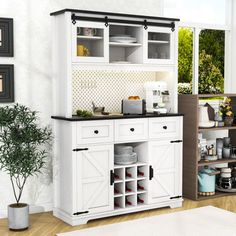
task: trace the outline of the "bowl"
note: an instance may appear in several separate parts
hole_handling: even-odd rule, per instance
[[[114,150],[115,154],[119,155],[126,154],[132,154],[133,152],[133,148],[132,146],[120,145],[115,145]]]
[[[119,155],[115,154],[114,157],[114,163],[120,165],[127,165],[136,163],[138,159],[137,157],[138,157],[137,153],[132,153],[130,154],[123,154]]]

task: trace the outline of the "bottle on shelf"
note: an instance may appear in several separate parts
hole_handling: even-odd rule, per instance
[[[116,207],[120,207],[120,205],[116,202],[114,202],[114,206]]]
[[[132,174],[126,170],[126,177],[132,178]]]
[[[126,186],[126,192],[132,192],[132,189]]]
[[[144,201],[144,200],[138,196],[137,201],[139,202],[137,203],[142,203],[143,205]]]
[[[145,190],[145,189],[142,185],[138,184],[137,187],[138,190]]]
[[[140,176],[144,177],[144,172],[138,169],[138,176]]]
[[[114,188],[114,193],[116,194],[120,194],[120,191],[118,189]]]
[[[115,180],[120,180],[120,176],[119,175],[115,173],[114,176]]]
[[[132,206],[133,205],[132,202],[127,199],[126,200],[126,204]]]

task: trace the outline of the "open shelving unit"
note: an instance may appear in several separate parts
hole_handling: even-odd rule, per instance
[[[231,139],[232,146],[236,146],[236,126],[230,126],[206,128],[198,128],[198,112],[199,100],[204,99],[218,97],[230,97],[231,99],[232,110],[236,113],[236,94],[205,94],[193,95],[187,94],[185,95],[179,95],[178,106],[178,111],[184,114],[183,151],[183,193],[184,197],[189,198],[193,200],[201,200],[219,197],[222,196],[227,196],[234,193],[228,193],[220,192],[216,191],[216,194],[211,196],[198,196],[198,174],[199,168],[210,165],[226,163],[230,165],[236,165],[236,159],[221,159],[214,161],[206,161],[202,160],[198,162],[197,158],[198,156],[198,133],[222,131],[228,131],[228,135]]]

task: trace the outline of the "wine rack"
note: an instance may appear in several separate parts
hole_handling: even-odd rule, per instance
[[[124,208],[128,208],[142,205],[147,204],[147,194],[148,180],[149,172],[148,165],[143,162],[138,162],[131,165],[115,165],[114,170],[114,178],[115,176],[114,185],[114,209],[117,210]]]

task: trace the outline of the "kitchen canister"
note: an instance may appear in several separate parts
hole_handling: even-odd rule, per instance
[[[223,146],[225,147],[229,147],[230,145],[230,141],[231,143],[230,137],[224,137],[223,140]]]
[[[231,148],[229,147],[223,147],[223,153],[222,151],[223,158],[227,158],[226,159],[230,158],[231,154]]]
[[[199,194],[204,193],[211,193],[213,195],[215,192],[216,174],[217,174],[221,173],[215,169],[211,168],[207,166],[208,167],[205,167],[198,172],[198,190]]]

